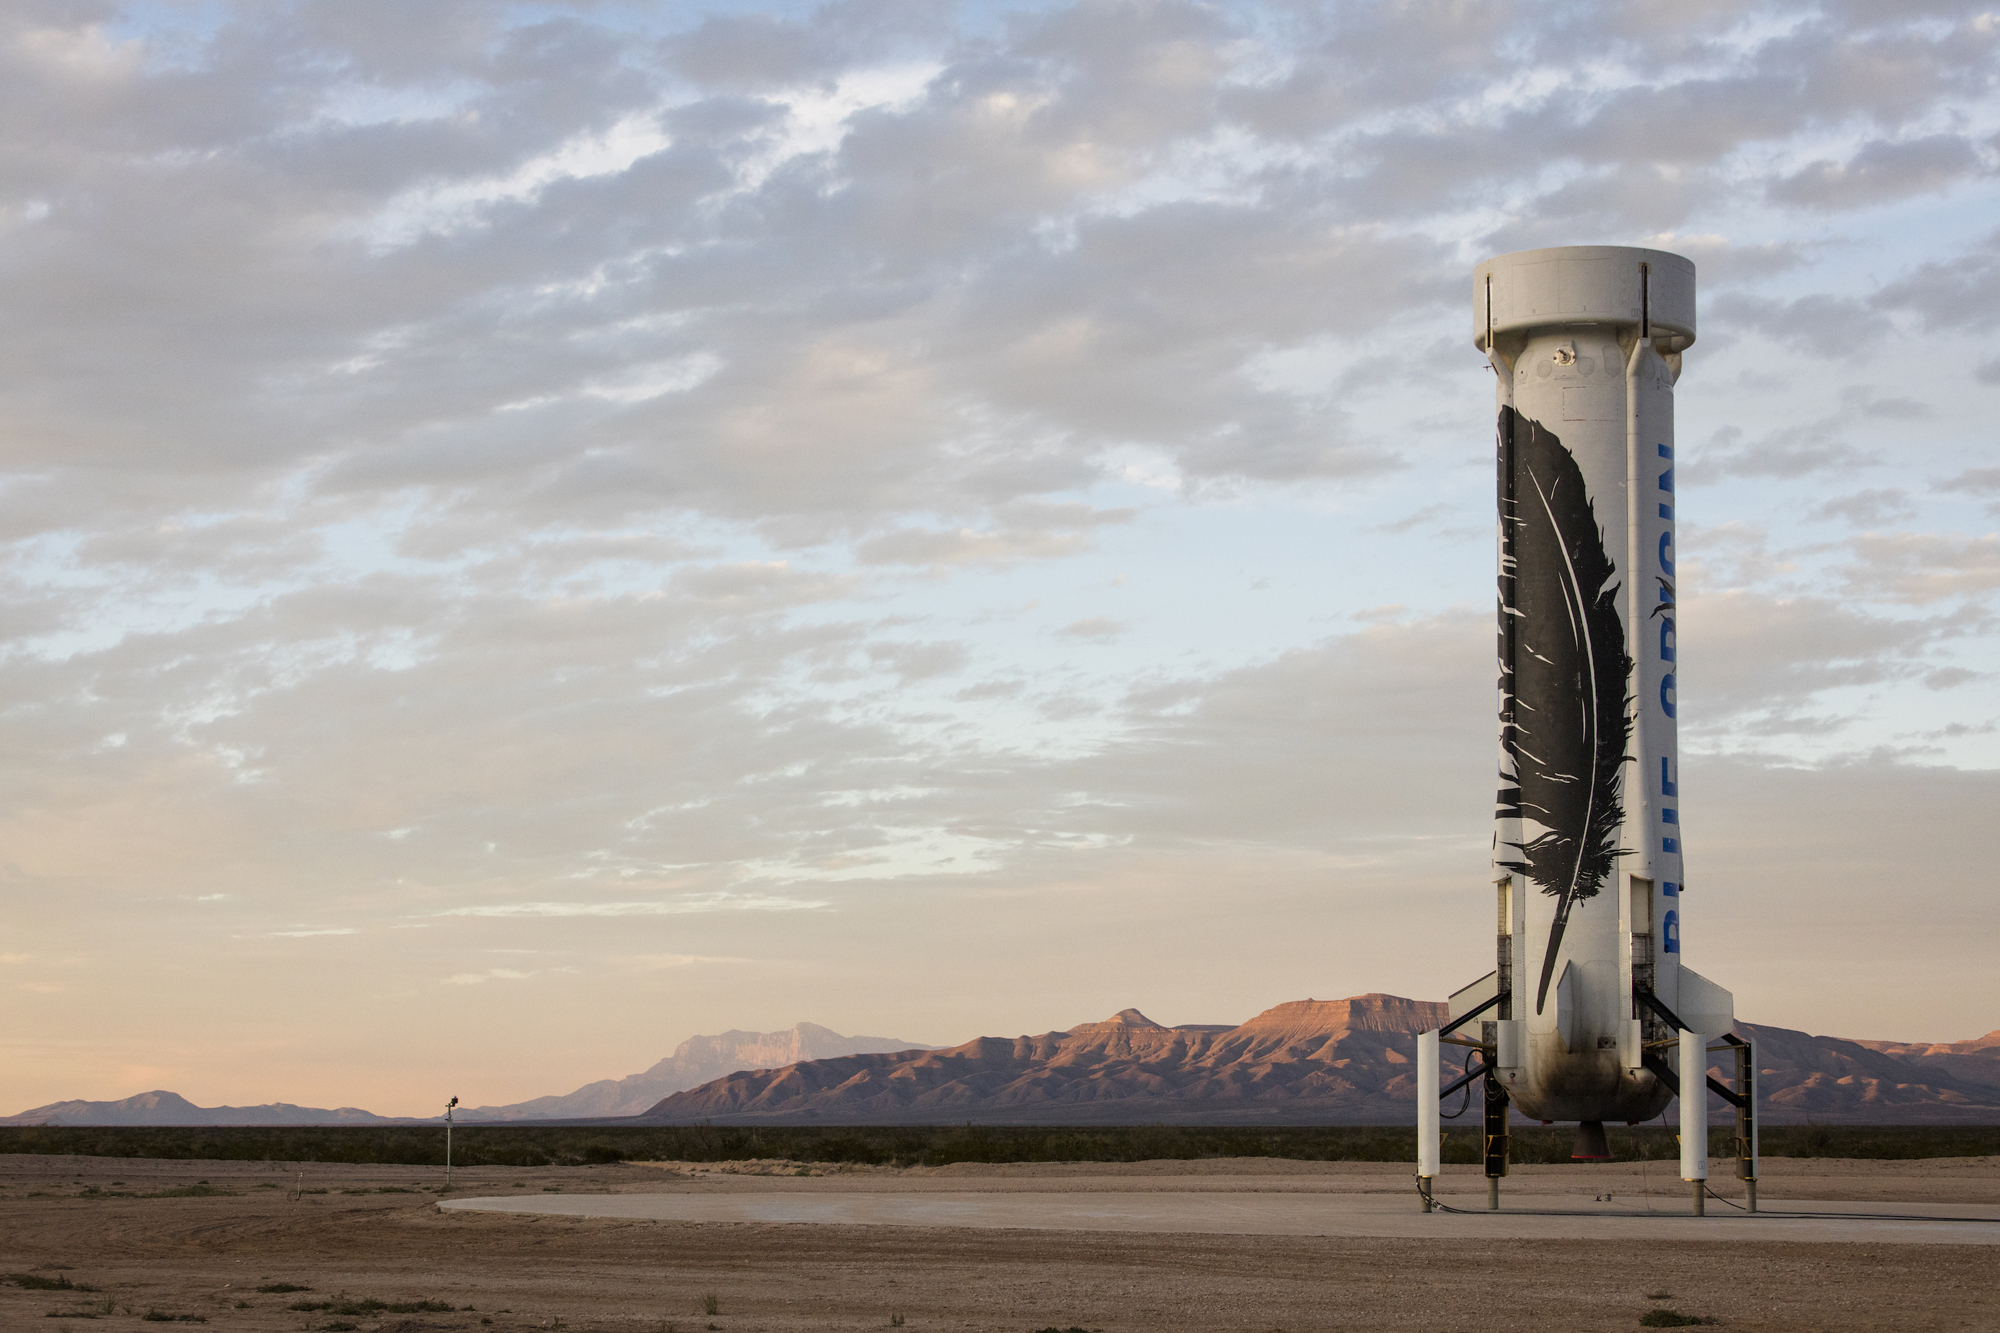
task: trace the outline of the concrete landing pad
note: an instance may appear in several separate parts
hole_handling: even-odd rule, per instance
[[[1574,1195],[1508,1196],[1500,1213],[1487,1212],[1481,1200],[1450,1201],[1467,1212],[1422,1214],[1413,1195],[1276,1192],[861,1192],[821,1193],[762,1191],[754,1193],[637,1193],[495,1197],[443,1201],[443,1210],[706,1223],[769,1223],[1253,1235],[1481,1239],[1647,1239],[2000,1245],[2000,1205],[1938,1205],[1800,1201],[1768,1202],[1765,1213],[1752,1217],[1711,1199],[1707,1218],[1692,1217],[1683,1199],[1658,1199],[1650,1212],[1623,1199],[1614,1204],[1579,1203]],[[1785,1217],[1780,1212],[1858,1214],[1853,1217]],[[1883,1214],[1915,1215],[1938,1220],[1894,1221]]]

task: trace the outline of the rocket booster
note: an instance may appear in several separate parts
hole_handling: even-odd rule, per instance
[[[1497,373],[1498,639],[1499,770],[1492,855],[1498,905],[1495,973],[1452,998],[1454,1016],[1490,999],[1495,1076],[1522,1113],[1546,1121],[1640,1121],[1659,1115],[1673,1096],[1656,1053],[1683,1026],[1711,1035],[1733,1026],[1732,997],[1683,965],[1684,852],[1678,748],[1677,498],[1673,395],[1683,352],[1695,339],[1695,268],[1685,257],[1648,249],[1586,246],[1517,252],[1479,264],[1474,279],[1475,342]]]

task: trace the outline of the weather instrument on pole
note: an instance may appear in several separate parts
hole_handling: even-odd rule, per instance
[[[1706,1175],[1706,1085],[1738,1107],[1739,1174],[1755,1182],[1750,1056],[1736,1061],[1736,1088],[1707,1077],[1709,1040],[1736,1045],[1732,995],[1682,964],[1683,852],[1678,751],[1677,524],[1673,398],[1684,352],[1695,340],[1695,266],[1682,256],[1640,248],[1581,246],[1517,252],[1483,262],[1474,272],[1474,341],[1497,375],[1498,695],[1499,761],[1492,864],[1497,906],[1496,970],[1450,997],[1451,1022],[1419,1049],[1434,1065],[1439,1042],[1479,1049],[1480,1065],[1420,1102],[1420,1178],[1435,1175],[1440,1099],[1477,1078],[1483,1086],[1489,1207],[1506,1172],[1508,1106],[1543,1122],[1576,1122],[1578,1159],[1609,1157],[1605,1121],[1645,1122],[1682,1092],[1683,1170],[1699,1205]]]

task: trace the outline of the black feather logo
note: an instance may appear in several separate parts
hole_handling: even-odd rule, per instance
[[[1497,813],[1540,828],[1515,846],[1522,859],[1501,863],[1559,899],[1536,995],[1536,1013],[1542,1012],[1570,910],[1596,894],[1627,850],[1616,847],[1622,816],[1622,777],[1633,720],[1627,686],[1632,664],[1615,601],[1619,586],[1578,464],[1556,434],[1504,407],[1499,416],[1499,501],[1501,536],[1499,643],[1502,770]]]

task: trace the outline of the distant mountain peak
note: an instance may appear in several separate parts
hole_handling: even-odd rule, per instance
[[[115,1104],[136,1108],[171,1108],[192,1107],[193,1103],[170,1090],[155,1090],[135,1095]]]
[[[768,1033],[735,1029],[687,1038],[669,1055],[636,1075],[590,1083],[567,1094],[540,1097],[516,1104],[478,1107],[459,1112],[466,1121],[506,1121],[615,1118],[640,1114],[666,1096],[739,1071],[777,1069],[802,1062],[857,1054],[931,1050],[928,1046],[893,1038],[850,1036],[818,1024],[801,1020],[791,1028]]]
[[[1126,1008],[1103,1022],[1080,1024],[1068,1030],[1072,1034],[1117,1030],[1173,1031],[1152,1020],[1135,1008]]]

